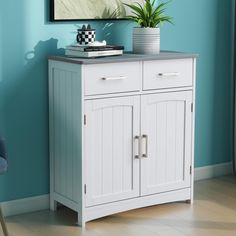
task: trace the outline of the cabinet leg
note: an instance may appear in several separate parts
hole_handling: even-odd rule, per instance
[[[191,199],[189,199],[185,201],[187,204],[193,204],[193,200]]]
[[[55,211],[57,210],[57,201],[56,201],[52,199],[50,201],[50,210]]]
[[[78,213],[77,218],[78,218],[77,221],[77,225],[83,228],[85,228],[85,222],[83,218],[82,214]]]

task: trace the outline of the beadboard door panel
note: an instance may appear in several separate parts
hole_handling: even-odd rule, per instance
[[[142,141],[142,146],[147,145],[142,152],[146,152],[147,156],[142,158],[141,169],[141,194],[146,195],[158,193],[166,191],[170,191],[183,188],[190,187],[190,176],[191,154],[191,114],[192,92],[184,92],[162,93],[142,96],[141,101],[142,110],[141,115],[141,133],[145,135]]]
[[[106,99],[90,100],[85,102],[86,125],[85,126],[85,147],[86,199],[86,207],[120,200],[138,196],[139,194],[139,159],[135,159],[133,150],[134,136],[139,135],[140,109],[140,98],[137,96],[133,96],[129,97],[113,98]]]

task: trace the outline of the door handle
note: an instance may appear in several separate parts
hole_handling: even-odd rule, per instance
[[[144,135],[146,134],[142,135],[142,157],[147,158],[148,156],[148,135]]]
[[[127,78],[124,76],[118,76],[116,77],[102,77],[101,79],[105,81],[110,81],[119,80],[123,80]]]
[[[158,73],[157,76],[158,78],[162,77],[160,78],[171,77],[178,77],[179,76],[179,72],[166,72],[162,73]]]
[[[135,136],[134,139],[134,149],[133,147],[134,151],[134,157],[135,159],[139,159],[139,143],[140,137],[139,136]]]

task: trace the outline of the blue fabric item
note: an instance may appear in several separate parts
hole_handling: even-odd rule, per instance
[[[4,140],[0,137],[0,174],[2,174],[6,172],[7,170],[8,165],[7,162],[7,156],[5,146]]]
[[[0,174],[2,174],[6,172],[7,170],[7,163],[6,159],[5,159],[1,157],[0,158]]]
[[[3,138],[0,137],[0,157],[1,157],[5,159],[7,159],[6,151],[5,147],[5,143],[3,139]]]

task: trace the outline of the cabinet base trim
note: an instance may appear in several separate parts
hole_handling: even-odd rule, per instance
[[[192,199],[191,198],[191,192],[190,188],[185,188],[187,189],[183,189],[164,193],[153,195],[141,197],[133,199],[129,199],[127,200],[110,203],[87,208],[85,208],[85,220],[86,222],[95,219],[113,214],[121,212],[130,210],[149,206],[166,203],[171,202],[183,201]]]
[[[54,192],[54,194],[53,192],[54,197],[52,197],[51,201],[53,201],[53,200],[60,203],[69,208],[74,209],[78,209],[78,203],[75,202],[59,194]],[[51,207],[51,210],[53,210],[51,205],[50,209]]]

